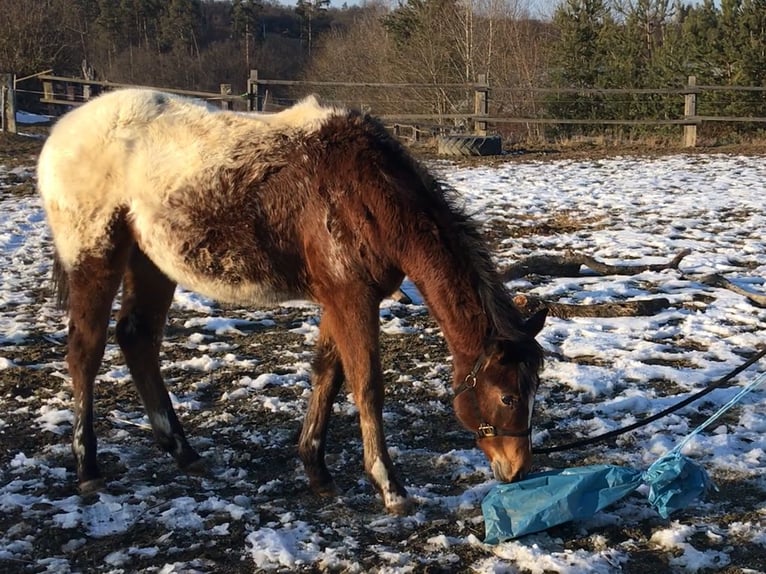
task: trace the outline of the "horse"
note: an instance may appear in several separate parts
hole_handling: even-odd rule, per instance
[[[390,513],[406,513],[410,502],[388,454],[382,421],[384,395],[379,344],[379,303],[408,277],[416,285],[445,337],[452,360],[455,415],[464,427],[474,433],[498,480],[517,480],[531,469],[531,419],[544,353],[535,338],[544,325],[545,312],[524,318],[501,279],[477,224],[458,203],[455,192],[437,181],[374,117],[353,110],[323,105],[312,96],[276,114],[219,111],[203,103],[147,89],[124,89],[104,94],[62,116],[52,129],[38,160],[38,186],[54,245],[53,265],[60,301],[69,314],[67,364],[73,391],[72,447],[80,493],[99,491],[105,484],[98,467],[94,417],[94,384],[102,361],[114,299],[123,288],[114,332],[160,448],[171,454],[182,472],[204,472],[205,464],[189,442],[173,408],[160,372],[159,353],[166,319],[177,284],[217,301],[247,305],[268,305],[297,297],[319,303],[321,319],[312,370],[312,388],[297,450],[313,491],[324,496],[336,490],[325,460],[326,434],[334,400],[345,380],[359,410],[365,470]]]

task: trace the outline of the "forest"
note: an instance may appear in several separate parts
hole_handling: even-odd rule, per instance
[[[5,23],[0,40],[0,70],[20,77],[50,69],[60,75],[86,76],[92,79],[199,90],[217,90],[220,83],[231,83],[236,93],[244,91],[249,69],[258,69],[260,78],[345,82],[410,84],[416,87],[389,90],[373,87],[319,88],[322,96],[360,106],[374,102],[374,109],[447,114],[465,111],[472,103],[472,92],[466,88],[482,74],[492,87],[492,113],[521,117],[618,118],[676,118],[682,112],[682,99],[675,93],[624,94],[617,90],[682,88],[693,75],[698,85],[728,87],[766,87],[766,0],[706,0],[696,3],[680,0],[561,0],[549,18],[537,17],[528,0],[399,0],[393,3],[377,0],[334,8],[327,0],[299,0],[293,5],[257,0],[1,0],[0,21]],[[698,114],[766,117],[766,91],[719,90],[707,95]],[[270,96],[287,101],[302,95],[295,90],[274,88]],[[737,129],[757,131],[762,124],[743,124]],[[541,127],[528,125],[529,135]],[[578,93],[585,88],[601,92]]]

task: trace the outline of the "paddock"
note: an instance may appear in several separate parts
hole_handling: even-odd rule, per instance
[[[194,447],[224,472],[212,478],[186,477],[157,449],[114,338],[109,340],[96,391],[102,465],[116,478],[108,491],[81,502],[72,481],[71,402],[64,363],[66,326],[48,293],[50,242],[39,202],[30,190],[34,164],[23,157],[15,167],[0,167],[0,425],[0,570],[12,572],[150,570],[173,572],[330,571],[515,571],[657,572],[699,568],[733,573],[765,569],[766,414],[763,391],[756,392],[711,431],[695,439],[688,453],[708,469],[721,491],[664,522],[640,496],[630,497],[590,520],[492,547],[483,546],[480,501],[494,482],[488,462],[452,415],[447,347],[418,294],[406,283],[413,305],[384,301],[380,311],[386,399],[384,416],[390,453],[416,505],[408,517],[391,517],[383,511],[374,488],[363,476],[356,410],[347,390],[341,392],[329,431],[328,462],[342,492],[336,498],[318,499],[311,494],[294,452],[310,388],[310,359],[317,333],[317,307],[302,301],[255,309],[221,305],[180,290],[174,300],[162,350],[163,374]],[[712,155],[531,161],[465,166],[442,162],[431,167],[458,191],[483,224],[502,268],[528,255],[575,250],[612,263],[656,263],[685,248],[692,250],[678,269],[629,276],[527,277],[509,283],[512,289],[559,302],[583,303],[666,297],[672,306],[646,317],[550,319],[538,338],[548,353],[534,418],[533,443],[540,446],[609,430],[645,413],[663,409],[736,365],[764,339],[766,312],[732,290],[705,285],[696,279],[715,270],[750,291],[763,292],[766,263],[762,201],[766,172],[760,157]],[[536,469],[605,462],[643,468],[766,367],[757,365],[703,402],[606,446],[534,459]]]

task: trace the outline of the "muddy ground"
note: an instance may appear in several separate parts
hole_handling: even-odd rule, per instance
[[[265,385],[257,401],[221,402],[222,384],[262,373],[288,374],[301,360],[308,369],[311,349],[299,327],[317,323],[316,308],[269,310],[269,322],[253,321],[249,310],[227,309],[220,314],[245,321],[237,331],[211,334],[209,343],[257,357],[256,365],[230,363],[211,374],[192,377],[183,369],[164,371],[177,396],[193,395],[198,404],[182,411],[183,422],[194,443],[210,461],[211,478],[202,479],[178,474],[170,459],[154,446],[150,432],[130,423],[141,409],[131,384],[99,385],[97,401],[99,413],[97,434],[105,440],[99,457],[113,494],[124,495],[140,486],[152,485],[151,501],[126,532],[94,539],[78,528],[51,528],[51,513],[44,508],[0,513],[0,530],[31,545],[26,558],[0,559],[0,572],[65,572],[63,562],[50,558],[65,555],[71,571],[91,572],[122,571],[252,572],[255,567],[241,547],[249,524],[279,522],[288,511],[309,523],[321,524],[324,541],[353,544],[357,566],[296,565],[283,571],[380,570],[396,571],[397,565],[381,563],[380,547],[394,548],[420,559],[404,570],[429,573],[466,571],[491,552],[479,545],[459,544],[448,549],[435,547],[435,536],[483,539],[483,526],[474,507],[449,511],[426,502],[419,505],[416,519],[376,524],[382,518],[380,502],[363,475],[357,416],[346,397],[335,413],[328,440],[328,461],[343,496],[335,500],[317,499],[309,491],[294,449],[301,419],[290,409],[264,408],[266,398],[277,404],[303,404],[307,391],[305,373],[297,373],[299,385]],[[415,390],[399,381],[401,372],[426,381],[434,376],[432,362],[443,366],[439,376],[448,378],[446,347],[432,318],[419,306],[393,305],[389,311],[417,331],[417,336],[382,335],[389,445],[406,445],[407,454],[396,462],[407,482],[427,485],[442,496],[459,496],[470,485],[487,477],[452,467],[446,457],[442,467],[434,466],[432,453],[473,449],[473,438],[457,426],[450,407],[450,396],[426,386]],[[30,488],[50,499],[75,496],[72,460],[67,437],[47,432],[30,423],[31,415],[51,404],[66,406],[69,396],[65,381],[52,386],[51,370],[39,365],[63,365],[66,344],[62,333],[33,332],[9,352],[15,366],[0,371],[0,398],[15,409],[0,413],[5,423],[0,432],[0,484],[19,480],[19,489]],[[672,553],[655,549],[648,539],[662,519],[649,515],[625,525],[565,525],[553,529],[549,535],[565,550],[617,546],[629,551],[630,561],[614,563],[614,571],[642,574],[668,571]],[[207,531],[227,523],[218,536],[200,536],[198,530],[168,530],[157,517],[170,508],[168,501],[182,497],[239,500],[244,496],[253,510],[248,520],[231,520],[212,512],[204,518]],[[766,496],[759,486],[735,477],[715,476],[720,490],[712,495],[711,519],[722,524],[759,520],[753,510]],[[187,324],[198,315],[190,311],[175,310],[169,322],[162,360],[169,362],[188,360],[187,338],[200,330]],[[766,571],[766,553],[762,545],[746,544],[728,549],[732,564],[715,570],[729,574]],[[33,165],[41,140],[2,136],[0,140],[0,165]],[[66,478],[52,473],[35,481],[14,471],[18,452],[45,457],[48,468],[66,468]],[[158,547],[158,553],[111,566],[106,558],[126,547]],[[598,446],[565,460],[582,464],[600,462]],[[2,193],[33,194],[33,182],[21,178]],[[564,438],[543,411],[535,425],[550,429],[552,443]],[[120,369],[120,358],[111,339],[105,370]],[[50,290],[42,283],[32,296],[39,305],[49,305]],[[696,548],[716,548],[716,537],[699,535]],[[562,466],[561,459],[540,457],[540,466]],[[507,229],[488,229],[489,237],[504,238]],[[694,522],[694,512],[682,513],[675,520]],[[166,569],[168,563],[185,563],[185,570]],[[556,222],[540,232],[555,236]],[[228,468],[243,472],[242,476],[227,476]],[[254,439],[255,428],[268,440]]]

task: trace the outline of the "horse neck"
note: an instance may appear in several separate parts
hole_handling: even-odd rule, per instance
[[[489,324],[489,320],[472,277],[477,272],[449,254],[442,246],[432,246],[428,250],[409,249],[404,271],[417,287],[423,296],[430,311],[439,325],[452,354],[456,367],[461,364],[472,364],[484,350]]]

